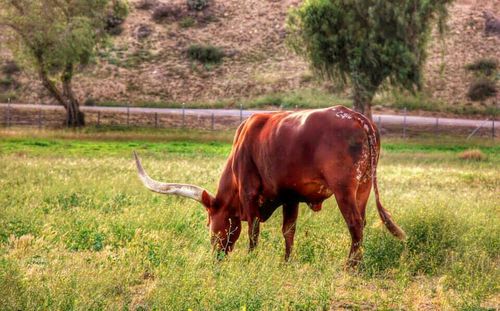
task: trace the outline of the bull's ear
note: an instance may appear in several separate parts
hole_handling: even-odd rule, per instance
[[[205,190],[202,192],[201,199],[201,203],[205,206],[203,207],[209,208],[207,209],[213,208],[215,199],[206,191]]]

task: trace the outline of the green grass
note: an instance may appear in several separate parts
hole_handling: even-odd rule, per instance
[[[343,271],[350,241],[349,234],[334,201],[329,199],[320,213],[315,213],[301,204],[294,254],[290,263],[283,263],[284,242],[281,233],[281,211],[263,225],[260,245],[254,253],[247,254],[248,237],[244,229],[234,252],[222,262],[215,262],[210,251],[205,210],[194,201],[150,193],[144,189],[136,176],[130,151],[139,150],[145,166],[153,177],[163,180],[194,183],[214,191],[230,145],[226,134],[168,131],[158,134],[145,130],[138,133],[123,129],[112,131],[89,129],[82,132],[44,132],[4,131],[0,133],[0,299],[1,310],[64,309],[94,310],[99,309],[239,310],[284,309],[296,310],[341,308],[391,310],[450,309],[474,310],[499,307],[500,212],[497,200],[500,189],[498,170],[500,159],[499,147],[492,143],[475,146],[487,155],[487,160],[478,162],[458,160],[458,153],[474,146],[454,141],[441,146],[430,140],[385,140],[378,175],[383,203],[409,236],[406,244],[393,239],[380,224],[372,199],[368,207],[368,223],[365,231],[364,264],[357,273]]]
[[[385,107],[390,108],[403,110],[405,108],[410,111],[423,111],[447,113],[458,115],[465,115],[494,116],[498,116],[500,111],[498,107],[493,106],[492,104],[484,105],[469,105],[464,103],[460,104],[451,104],[429,98],[422,94],[412,95],[407,95],[397,94],[388,98],[383,98],[375,102],[378,103]]]
[[[192,27],[196,25],[196,21],[193,17],[187,16],[189,17],[185,17],[179,21],[179,26],[182,28],[188,28]]]
[[[243,105],[246,107],[259,108],[280,107],[284,109],[305,108],[317,108],[328,107],[336,105],[342,105],[350,107],[352,106],[351,100],[339,97],[317,89],[300,89],[295,91],[276,93],[272,93],[243,101]]]
[[[18,95],[16,91],[8,91],[4,92],[1,92],[0,95],[0,103],[7,103],[10,101],[14,101],[17,99]]]
[[[353,105],[349,99],[339,97],[320,90],[312,89],[299,89],[294,91],[271,93],[251,98],[232,99],[204,102],[193,102],[185,104],[185,108],[239,108],[241,104],[245,109],[274,109],[315,108],[328,107],[336,105],[344,105],[349,107]],[[176,102],[136,102],[130,104],[135,107],[166,108],[182,108],[184,103]],[[124,106],[127,104],[122,102],[105,101],[96,103],[97,106]]]

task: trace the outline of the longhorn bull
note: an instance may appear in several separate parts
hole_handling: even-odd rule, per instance
[[[348,261],[349,266],[356,266],[362,258],[361,246],[365,222],[365,212],[368,199],[373,185],[378,214],[389,231],[398,238],[405,239],[405,233],[392,219],[380,202],[376,172],[380,148],[380,138],[375,125],[363,115],[342,106],[336,106],[331,108],[300,111],[255,114],[240,125],[234,138],[233,146],[220,179],[216,196],[195,185],[159,182],[150,178],[144,170],[138,156],[134,153],[139,176],[146,187],[155,192],[186,197],[200,202],[207,209],[213,247],[227,254],[232,250],[240,234],[243,220],[248,223],[250,251],[257,245],[261,221],[265,222],[279,206],[283,208],[282,232],[285,240],[285,259],[289,259],[292,249],[298,212],[299,202],[305,202],[315,211],[321,210],[323,201],[334,195],[349,230],[352,240]]]

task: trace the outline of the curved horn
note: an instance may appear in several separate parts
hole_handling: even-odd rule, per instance
[[[149,177],[145,171],[138,156],[134,150],[134,155],[139,176],[141,180],[145,187],[154,192],[165,194],[177,195],[193,199],[203,204],[202,197],[204,191],[212,197],[206,190],[200,187],[193,185],[186,184],[164,183],[156,181]]]

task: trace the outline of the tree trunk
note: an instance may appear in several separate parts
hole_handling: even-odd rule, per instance
[[[66,68],[61,79],[63,84],[63,93],[58,89],[54,82],[49,79],[48,74],[45,68],[43,58],[44,57],[39,54],[35,56],[37,60],[39,68],[39,76],[42,81],[43,85],[49,92],[54,99],[66,109],[66,116],[65,125],[69,127],[80,127],[85,125],[84,114],[79,109],[79,104],[73,93],[71,83],[73,72],[73,66],[69,64]]]
[[[67,64],[64,72],[61,78],[63,86],[63,93],[67,103],[66,112],[67,112],[66,119],[66,125],[69,127],[81,127],[85,125],[84,114],[80,111],[79,107],[79,103],[75,96],[73,92],[71,83],[73,75],[73,64]]]
[[[372,120],[371,104],[372,102],[374,92],[368,91],[365,90],[358,86],[354,86],[354,91],[353,102],[354,110],[364,115],[371,120]]]
[[[48,77],[48,75],[46,71],[42,68],[39,71],[39,75],[43,85],[49,92],[54,99],[56,99],[66,110],[67,108],[67,104],[64,98],[62,93],[58,90],[56,86]]]

